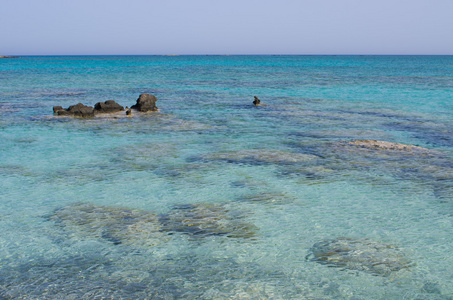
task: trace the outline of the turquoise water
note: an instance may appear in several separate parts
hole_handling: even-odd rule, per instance
[[[26,57],[0,60],[0,298],[17,299],[453,299],[453,291],[453,56],[170,56],[100,57]],[[130,108],[142,92],[156,95],[159,112],[82,119],[53,116],[52,106],[66,107],[80,102],[88,106],[111,99]],[[355,139],[384,141],[424,147],[424,151],[404,152],[366,149],[345,144]],[[322,252],[321,242],[347,241],[349,249]],[[262,107],[252,105],[254,95],[261,99]],[[326,255],[315,259],[318,250]]]

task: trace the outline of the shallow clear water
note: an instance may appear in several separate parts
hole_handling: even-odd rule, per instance
[[[453,295],[453,97],[453,56],[145,56],[141,57],[28,57],[0,60],[0,297],[19,299],[90,299],[97,298],[134,299],[452,299]],[[112,99],[124,106],[132,106],[142,92],[157,96],[159,112],[122,117],[69,118],[52,115],[53,105],[67,107],[79,102],[90,105]],[[369,243],[328,262],[311,259],[319,242],[343,237],[384,245],[383,252],[368,254]],[[384,141],[418,146],[431,150],[427,153],[358,149],[343,144],[354,139]],[[255,108],[252,96],[259,96],[263,105]],[[396,250],[402,258],[388,265]]]

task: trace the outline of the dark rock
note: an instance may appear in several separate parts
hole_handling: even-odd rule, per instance
[[[155,96],[144,93],[142,94],[141,94],[137,100],[137,103],[130,108],[135,109],[141,112],[153,111],[157,111],[158,109],[155,104],[157,100]]]
[[[87,117],[93,117],[94,115],[94,108],[89,106],[86,106],[81,103],[79,103],[71,106],[67,109],[59,110],[57,111],[58,115],[68,116]]]
[[[60,111],[64,110],[62,106],[54,106],[53,108],[53,112],[55,113],[59,113],[57,112]]]
[[[73,105],[66,109],[65,109],[60,106],[54,106],[53,111],[60,116],[92,117],[93,117],[97,114],[110,113],[120,112],[125,110],[125,108],[117,103],[113,100],[106,100],[108,101],[96,103],[94,107],[84,105],[80,103]],[[140,112],[157,111],[158,109],[155,104],[157,100],[155,96],[143,93],[138,97],[137,103],[130,108],[126,107],[126,115],[131,115],[132,111],[131,109],[134,109]]]
[[[253,104],[256,105],[260,105],[260,98],[259,100],[257,96],[254,96],[254,99]]]
[[[97,113],[111,113],[121,111],[125,110],[124,109],[124,107],[120,105],[113,100],[109,100],[104,102],[99,102],[95,104],[94,108],[94,112]]]

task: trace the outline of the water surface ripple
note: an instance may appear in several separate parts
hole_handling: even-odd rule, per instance
[[[10,299],[453,299],[453,153],[453,56],[151,56],[81,57],[25,57],[0,61],[0,278],[0,298]],[[110,100],[131,107],[142,92],[157,96],[158,112],[88,118],[59,117],[52,114],[52,106],[89,105]],[[254,95],[262,101],[260,106],[253,105]]]

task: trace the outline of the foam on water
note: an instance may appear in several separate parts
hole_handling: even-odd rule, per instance
[[[98,297],[121,299],[444,299],[453,298],[453,243],[451,237],[453,222],[453,105],[453,57],[414,57],[192,56],[172,57],[138,57],[28,57],[0,61],[0,119],[0,296],[9,299],[92,299]],[[160,111],[128,117],[80,119],[52,116],[52,105],[70,106],[79,102],[88,105],[112,99],[124,106],[131,106],[142,92],[155,94]],[[375,140],[424,147],[405,150],[366,147],[368,142],[348,143],[354,140]],[[263,105],[255,108],[252,96],[259,96]]]

